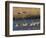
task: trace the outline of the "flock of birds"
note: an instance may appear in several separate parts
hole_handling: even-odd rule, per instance
[[[21,26],[36,26],[40,25],[40,22],[35,22],[33,23],[29,23],[31,24],[26,23],[22,24],[16,24],[16,27]]]
[[[31,21],[33,22],[29,23],[17,24],[15,25],[16,27],[21,26],[36,26],[40,25],[40,19],[35,19],[37,20],[33,20]]]

